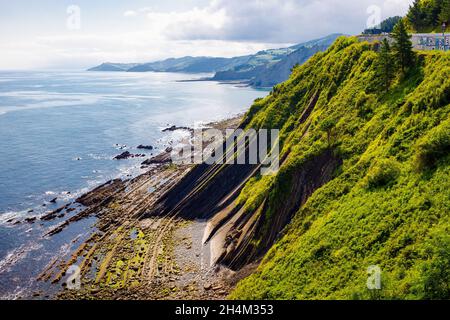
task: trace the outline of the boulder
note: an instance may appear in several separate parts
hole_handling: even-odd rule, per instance
[[[114,160],[121,160],[128,159],[133,156],[132,155],[129,151],[126,151],[121,154],[115,157]]]
[[[136,148],[138,149],[149,150],[153,150],[154,148],[153,146],[149,145],[148,146],[144,145],[140,145]]]

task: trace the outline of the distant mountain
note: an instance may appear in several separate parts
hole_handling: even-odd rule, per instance
[[[129,69],[134,67],[138,65],[137,63],[111,63],[107,62],[87,70],[90,71],[109,71],[111,72],[115,71],[120,72],[128,71]]]
[[[287,80],[293,67],[297,64],[302,64],[308,60],[311,56],[318,52],[326,50],[341,34],[333,34],[328,36],[293,46],[288,48],[262,51],[251,57],[245,64],[239,65],[232,69],[221,71],[216,73],[212,80],[222,81],[241,80],[249,80],[252,85],[258,87],[269,87]]]
[[[231,58],[213,57],[193,57],[189,56],[180,58],[171,58],[161,61],[139,64],[105,63],[99,66],[89,69],[89,71],[116,71],[139,72],[174,72],[197,73],[216,73],[210,80],[220,81],[241,80],[249,81],[252,85],[260,87],[269,87],[284,81],[289,77],[292,67],[297,64],[302,64],[317,52],[326,50],[335,40],[341,34],[333,34],[328,36],[310,41],[286,48],[263,50],[253,55],[241,56]]]
[[[249,56],[232,58],[202,57],[194,57],[186,56],[188,57],[176,58],[172,58],[161,61],[141,64],[129,69],[128,72],[147,72],[151,71],[156,72],[176,72],[199,73],[209,73],[232,68],[239,64],[243,63],[249,59]]]

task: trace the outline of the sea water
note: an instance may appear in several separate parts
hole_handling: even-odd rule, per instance
[[[249,88],[204,81],[195,82],[184,81],[204,75],[160,73],[90,72],[0,72],[0,298],[13,298],[27,295],[34,282],[34,278],[55,255],[67,253],[88,234],[93,224],[93,219],[86,219],[76,223],[68,230],[47,240],[41,237],[51,225],[38,223],[32,224],[22,223],[16,225],[12,222],[39,215],[59,207],[98,185],[114,178],[135,176],[141,172],[140,163],[147,158],[165,148],[172,138],[161,130],[172,125],[192,127],[197,124],[223,119],[246,111],[255,98],[266,96],[267,92]],[[145,153],[147,157],[119,161],[112,158],[125,151],[141,154]],[[139,144],[155,146],[155,150],[136,150]],[[49,203],[56,197],[57,203]]]

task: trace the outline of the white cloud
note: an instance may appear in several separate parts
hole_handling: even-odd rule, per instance
[[[169,57],[178,57],[188,55],[233,56],[249,54],[264,49],[285,46],[337,32],[354,34],[364,30],[368,16],[366,10],[371,4],[380,6],[383,18],[406,13],[408,6],[413,0],[212,0],[205,6],[199,6],[184,10],[161,11],[157,7],[129,8],[125,11],[119,11],[122,19],[95,16],[97,20],[89,20],[89,16],[83,16],[83,29],[77,32],[71,32],[65,29],[37,30],[31,34],[3,34],[4,38],[0,43],[1,60],[0,68],[68,68],[85,68],[105,61],[126,62],[146,62]]]
[[[336,32],[353,34],[361,31],[365,28],[368,17],[366,12],[368,7],[375,5],[380,7],[382,18],[405,14],[412,0],[361,0],[355,1],[325,0],[212,0],[208,6],[200,9],[196,8],[182,12],[163,13],[155,11],[147,12],[147,16],[158,24],[166,37],[170,39],[198,40],[202,39],[273,42],[298,42]]]
[[[279,43],[268,43],[213,40],[176,40],[168,41],[163,38],[152,37],[145,31],[127,32],[109,34],[78,34],[37,37],[31,42],[18,42],[7,44],[0,44],[0,49],[2,56],[0,63],[0,69],[42,69],[46,68],[59,69],[85,69],[104,62],[146,62],[175,57],[179,57],[187,55],[196,56],[220,56],[229,57],[249,54],[262,50],[279,46]],[[285,47],[290,44],[281,44]]]
[[[124,14],[125,17],[133,17],[137,15],[137,12],[133,10],[127,10],[129,11],[125,11]]]

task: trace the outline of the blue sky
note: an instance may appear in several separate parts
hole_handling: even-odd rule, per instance
[[[82,69],[105,61],[128,62],[145,62],[175,56],[193,55],[232,56],[247,54],[266,48],[286,46],[337,32],[349,34],[356,34],[366,27],[367,22],[374,13],[382,18],[404,14],[412,0],[185,0],[130,0],[126,1],[112,0],[43,0],[35,1],[16,0],[0,2],[0,69],[42,69],[49,68],[70,69]],[[67,10],[74,5],[81,11],[77,12]]]

